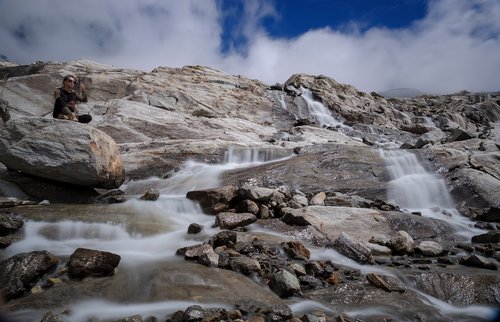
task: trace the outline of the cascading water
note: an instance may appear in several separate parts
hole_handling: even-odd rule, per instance
[[[315,101],[313,97],[312,92],[308,89],[301,87],[300,90],[302,92],[302,96],[308,106],[310,114],[313,116],[320,126],[325,127],[342,127],[344,124],[332,116],[331,112],[319,101]]]
[[[415,154],[409,152],[404,150],[380,150],[381,155],[385,162],[391,180],[388,184],[387,193],[388,201],[400,207],[409,212],[417,212],[427,217],[446,221],[456,227],[458,234],[469,238],[484,231],[472,228],[473,223],[464,217],[455,209],[452,198],[447,189],[444,180],[438,176],[425,170],[418,160]]]
[[[144,187],[153,186],[159,189],[161,193],[160,198],[154,202],[132,199],[121,205],[115,205],[133,214],[127,221],[137,220],[151,222],[157,227],[161,227],[157,233],[145,235],[138,233],[133,233],[123,225],[109,222],[101,223],[90,223],[70,220],[55,222],[28,221],[25,226],[26,238],[13,244],[6,250],[8,256],[23,252],[45,249],[58,256],[68,256],[78,247],[82,247],[118,253],[122,258],[119,268],[122,274],[127,272],[131,276],[135,276],[146,267],[154,267],[156,263],[168,261],[183,261],[175,256],[175,251],[182,247],[199,243],[200,239],[186,237],[186,227],[194,221],[204,226],[206,238],[218,232],[217,228],[211,228],[215,217],[205,215],[197,204],[185,198],[186,191],[209,188],[219,186],[219,177],[224,171],[268,162],[277,158],[268,150],[250,149],[231,149],[226,153],[225,164],[211,165],[190,161],[185,163],[181,170],[166,179],[153,178],[139,182],[130,183],[122,187],[130,196],[135,190],[144,192]],[[194,304],[206,307],[224,307],[224,304],[208,303],[203,304],[183,301],[167,301],[155,303],[138,303],[119,304],[97,299],[76,303],[71,306],[71,322],[83,322],[96,315],[106,319],[114,319],[135,314],[162,316]],[[393,275],[379,266],[361,265],[330,249],[316,249],[311,247],[311,259],[328,259],[335,263],[365,272],[374,272],[386,275]],[[321,310],[325,312],[336,312],[331,308],[314,301],[294,299],[290,305],[294,312]],[[397,316],[395,312],[374,305],[358,310],[345,311],[351,316],[358,317],[368,317],[383,314]],[[466,316],[486,316],[492,309],[479,306],[461,308],[461,312]],[[412,161],[405,161],[411,164],[407,166],[394,165],[395,178],[405,174],[400,168],[412,168],[418,175],[424,175],[418,165],[414,165]],[[444,305],[436,299],[425,295],[433,305],[447,314],[453,307],[449,305]],[[19,312],[12,321],[41,321],[30,317],[31,312]],[[451,201],[445,197],[443,205],[431,195],[428,203],[443,209],[450,206]],[[147,281],[141,281],[139,277],[138,288],[147,288]],[[387,160],[392,152],[385,152]],[[139,189],[134,185],[141,185]]]
[[[277,153],[270,149],[254,148],[231,148],[225,153],[225,163],[212,165],[193,161],[186,161],[182,168],[167,179],[151,178],[126,184],[121,187],[129,196],[137,196],[120,205],[107,205],[119,212],[126,209],[128,217],[125,225],[114,222],[105,222],[99,223],[67,220],[51,222],[47,221],[26,221],[24,227],[26,237],[6,248],[5,255],[9,257],[16,254],[40,250],[46,250],[59,257],[68,257],[79,247],[111,252],[121,255],[120,268],[123,275],[133,276],[138,269],[143,270],[143,265],[152,266],[156,263],[168,261],[175,262],[181,260],[175,254],[177,249],[199,243],[201,237],[186,237],[186,229],[192,223],[198,223],[204,227],[204,233],[200,236],[210,236],[218,233],[218,228],[213,227],[214,216],[204,214],[199,205],[185,197],[188,191],[218,187],[220,175],[225,171],[252,166],[275,160],[288,158],[292,155],[285,156],[283,152]],[[147,304],[133,304],[123,305],[95,299],[74,304],[70,322],[84,322],[97,313],[103,318],[117,318],[134,314],[148,315],[157,313],[160,317],[186,306],[201,303],[175,301]],[[19,311],[11,317],[13,322],[40,321],[40,312],[27,312]],[[127,225],[135,222],[147,222],[158,231],[154,233],[132,233]],[[154,202],[139,200],[140,194],[144,192],[146,187],[154,187],[160,191],[160,198]],[[201,304],[205,307],[223,307],[223,304]]]

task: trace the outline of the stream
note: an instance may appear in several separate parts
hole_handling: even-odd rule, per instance
[[[256,149],[231,149],[227,151],[225,163],[212,165],[191,161],[186,162],[180,170],[166,178],[152,178],[126,183],[120,188],[131,198],[123,204],[106,206],[133,214],[133,219],[138,222],[147,222],[155,226],[150,233],[130,228],[130,223],[117,223],[112,221],[94,222],[67,219],[59,221],[29,220],[25,222],[25,238],[14,243],[4,251],[7,257],[20,253],[38,250],[46,250],[59,257],[66,258],[78,247],[107,251],[121,255],[120,270],[131,277],[139,274],[147,267],[166,262],[177,263],[184,261],[174,254],[179,248],[200,243],[205,238],[217,233],[219,229],[213,227],[214,217],[204,214],[198,204],[185,198],[187,191],[218,187],[221,174],[229,170],[254,166],[281,159],[269,151]],[[418,212],[423,215],[452,223],[457,230],[457,234],[465,239],[483,232],[472,227],[473,223],[459,214],[454,207],[443,180],[434,174],[427,172],[412,153],[401,150],[381,150],[381,155],[385,161],[391,178],[388,190],[388,201],[397,205],[406,212]],[[204,303],[174,300],[151,303],[142,303],[132,300],[123,304],[97,299],[71,304],[71,315],[67,318],[72,322],[84,322],[94,316],[104,319],[116,319],[137,314],[162,317],[194,304],[204,307],[231,307],[223,303]],[[409,283],[407,287],[418,292],[428,306],[449,318],[465,321],[473,318],[486,319],[493,317],[494,311],[492,307],[480,305],[457,307],[417,290]],[[374,273],[401,277],[395,272],[379,266],[359,264],[333,250],[311,247],[311,259],[329,259],[334,263],[360,270],[363,273]],[[290,298],[288,302],[294,313],[305,312],[315,309],[327,312],[338,312],[337,308],[303,298]],[[321,125],[338,126],[342,123],[326,113],[327,109],[318,102],[314,102],[310,93],[304,91],[304,98]],[[358,309],[344,310],[350,317],[365,318],[382,314],[393,316],[398,321],[401,317],[400,312],[391,312],[385,307],[373,305]],[[23,310],[14,312],[10,316],[11,322],[38,322],[45,311]],[[154,202],[138,200],[145,187],[154,187],[160,191],[160,198]],[[192,222],[204,226],[203,237],[186,235],[187,228]],[[128,288],[143,287],[148,283],[137,276],[136,284],[132,283]],[[277,234],[253,224],[248,229],[270,234]],[[411,308],[416,312],[420,308]]]

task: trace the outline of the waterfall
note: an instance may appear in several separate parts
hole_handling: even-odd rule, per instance
[[[320,126],[325,127],[342,127],[343,123],[333,117],[331,113],[328,108],[324,106],[321,102],[314,100],[312,93],[309,89],[303,88],[301,86],[300,90],[303,98],[307,104],[309,111],[311,115],[317,122]]]
[[[390,178],[387,189],[387,196],[388,202],[392,203],[409,212],[417,212],[427,217],[446,221],[456,227],[457,233],[469,238],[484,231],[472,227],[473,223],[469,220],[461,215],[456,209],[443,179],[433,173],[428,172],[419,162],[415,154],[409,152],[404,150],[379,150],[384,161]]]

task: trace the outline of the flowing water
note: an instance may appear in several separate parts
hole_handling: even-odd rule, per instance
[[[333,117],[333,116],[327,107],[319,101],[314,100],[312,92],[308,89],[304,88],[301,88],[302,96],[307,104],[310,113],[315,120],[316,120],[320,127],[332,127],[332,128],[344,126],[342,122]]]
[[[385,162],[391,180],[388,184],[387,193],[388,202],[393,203],[408,212],[415,212],[427,217],[445,221],[454,226],[458,234],[469,240],[473,236],[486,232],[473,227],[474,223],[459,213],[454,206],[452,198],[446,187],[444,180],[436,174],[427,171],[418,160],[415,154],[404,150],[380,150],[380,153]]]
[[[134,232],[124,223],[74,221],[70,220],[52,222],[31,220],[25,223],[26,238],[15,243],[5,250],[7,256],[37,250],[47,250],[57,256],[68,257],[76,248],[81,247],[113,252],[121,256],[120,268],[134,272],[145,266],[152,266],[154,262],[178,261],[174,252],[181,247],[197,244],[200,240],[186,237],[186,230],[189,224],[196,222],[204,226],[204,236],[211,236],[219,230],[213,227],[214,216],[205,215],[197,204],[185,198],[187,191],[218,187],[221,173],[232,169],[255,166],[264,162],[271,162],[280,157],[272,155],[272,150],[238,149],[228,151],[224,164],[212,165],[190,161],[185,163],[182,169],[165,179],[154,178],[128,183],[121,187],[129,195],[139,197],[146,187],[154,187],[160,190],[160,198],[154,202],[142,201],[135,197],[119,206],[133,214],[134,220],[148,222],[162,230],[155,233]],[[381,151],[382,155],[387,164],[392,180],[389,185],[388,194],[389,200],[410,211],[418,211],[425,215],[453,222],[460,216],[453,208],[453,203],[442,180],[425,171],[413,154],[402,151]],[[153,303],[133,303],[121,304],[96,299],[77,303],[71,306],[70,322],[84,322],[94,315],[106,319],[115,319],[138,314],[144,317],[152,315],[161,317],[194,304],[204,307],[224,307],[224,304],[177,301],[165,301]],[[450,318],[458,313],[462,317],[487,318],[494,312],[490,307],[476,305],[458,308],[426,294],[420,294],[430,306]],[[377,266],[361,265],[330,249],[311,248],[312,259],[328,259],[335,263],[368,273],[373,272],[385,275],[394,275],[391,271]],[[338,126],[339,122],[312,100],[310,92],[304,91],[304,97],[310,109],[322,126]],[[296,314],[317,309],[328,313],[335,311],[330,307],[315,301],[292,298],[290,306]],[[362,308],[344,311],[353,317],[363,318],[383,314],[398,317],[397,312],[392,312],[381,306],[370,306]],[[20,311],[11,316],[14,322],[39,321],[40,312]],[[473,232],[468,222],[460,221],[460,233],[469,234]]]

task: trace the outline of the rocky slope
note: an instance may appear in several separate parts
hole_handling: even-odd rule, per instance
[[[145,269],[139,280],[131,284],[132,289],[143,283],[151,292],[126,298],[118,289],[124,279],[130,281],[135,271],[128,266],[119,275],[104,280],[68,281],[43,293],[24,294],[33,286],[29,280],[21,291],[22,297],[9,302],[10,308],[16,312],[27,308],[59,308],[69,304],[66,294],[74,294],[77,299],[105,294],[105,299],[119,301],[199,300],[239,301],[254,293],[271,303],[284,304],[281,299],[293,295],[352,309],[361,305],[388,305],[401,311],[409,302],[426,306],[415,290],[387,287],[380,278],[327,261],[309,261],[302,247],[332,247],[352,260],[407,270],[404,280],[411,280],[417,289],[455,305],[498,304],[499,276],[489,271],[498,267],[498,207],[500,207],[500,97],[463,92],[445,96],[419,96],[411,99],[384,98],[376,93],[364,93],[349,85],[340,84],[329,77],[295,74],[283,83],[270,86],[244,77],[229,75],[207,67],[187,66],[182,68],[161,67],[150,72],[122,69],[85,60],[65,63],[41,62],[25,66],[0,66],[0,161],[6,167],[0,170],[0,202],[8,211],[28,221],[49,220],[55,222],[63,220],[121,223],[130,232],[152,236],[165,228],[163,221],[153,220],[150,224],[114,205],[96,205],[95,203],[133,199],[152,188],[162,191],[166,181],[192,160],[215,165],[228,161],[228,155],[237,159],[251,152],[261,159],[277,161],[226,171],[212,184],[224,191],[191,193],[192,199],[202,204],[217,204],[215,224],[223,230],[238,231],[237,242],[216,242],[213,235],[195,237],[197,241],[207,239],[195,250],[181,249],[177,253],[212,268],[208,271],[187,263],[183,268],[195,276],[183,282],[177,267],[162,262],[162,269]],[[442,176],[453,198],[453,205],[489,233],[472,244],[453,235],[453,228],[444,222],[400,212],[398,207],[388,202],[387,190],[392,180],[382,150],[390,147],[412,151],[428,170]],[[89,103],[80,104],[79,109],[94,118],[89,125],[52,119],[53,91],[67,74],[76,74],[87,88]],[[272,292],[258,287],[249,280],[239,280],[238,292],[222,292],[214,286],[205,295],[200,280],[214,279],[208,285],[234,285],[233,271],[257,277],[262,283],[271,285]],[[267,236],[261,244],[254,239],[259,234],[240,232],[256,221],[265,228],[303,242],[306,246],[285,243]],[[403,252],[397,242],[400,230],[416,241]],[[430,306],[418,313],[408,311],[397,318],[414,319],[417,313],[432,318],[436,313]],[[8,246],[23,237],[10,232],[1,237],[8,253]],[[425,241],[438,243],[444,250],[428,251],[424,243],[417,252],[415,247]],[[278,314],[279,308],[266,310],[267,318],[273,315],[290,318],[288,313]],[[327,117],[310,106],[317,104],[327,108]],[[457,269],[459,262],[475,268],[469,271]],[[253,195],[242,187],[261,187]],[[166,285],[176,285],[174,294],[165,291]],[[256,196],[263,191],[273,191],[269,197]],[[48,201],[54,205],[23,205]],[[460,289],[461,299],[452,294]],[[475,286],[460,288],[461,283]],[[246,258],[233,262],[230,258]]]

